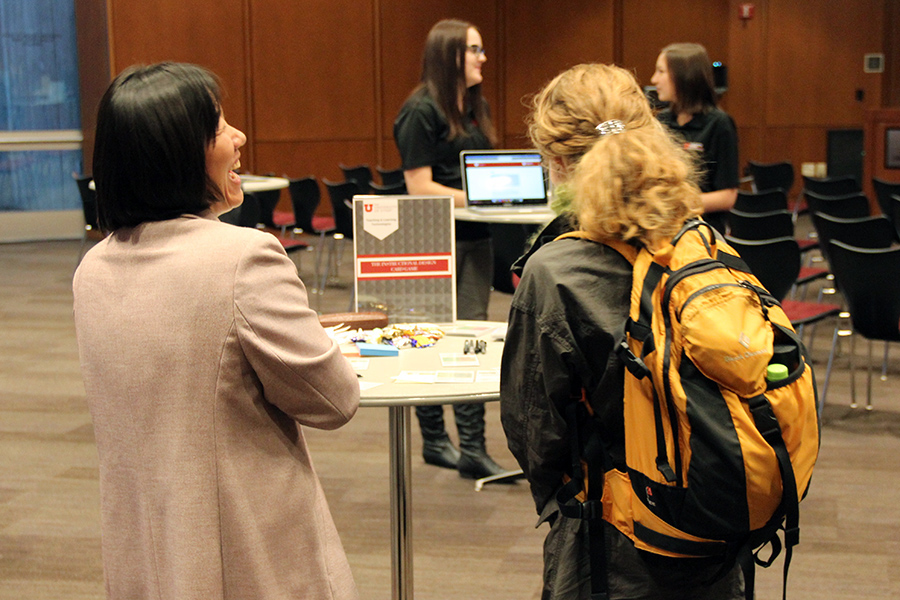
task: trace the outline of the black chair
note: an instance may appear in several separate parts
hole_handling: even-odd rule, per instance
[[[804,189],[804,195],[811,211],[818,212],[841,218],[857,218],[870,216],[870,208],[868,198],[862,192],[853,192],[841,195],[828,195]]]
[[[317,237],[318,241],[314,248],[316,253],[315,262],[315,277],[314,282],[310,289],[311,293],[316,294],[324,291],[319,286],[321,277],[322,267],[321,263],[329,257],[325,251],[325,237],[335,234],[335,221],[331,215],[317,215],[316,213],[321,202],[321,193],[318,181],[313,175],[301,178],[290,179],[288,188],[292,205],[295,223],[293,231],[294,235],[307,235]]]
[[[872,182],[878,203],[884,215],[888,217],[896,225],[894,210],[891,200],[891,196],[900,195],[900,182],[889,182],[873,176]]]
[[[900,276],[900,247],[876,249],[856,247],[836,240],[830,240],[828,249],[832,270],[849,309],[853,330],[869,340],[867,368],[867,410],[871,410],[872,340],[882,340],[886,342],[900,341]],[[851,406],[856,407],[854,356],[851,349],[850,356],[851,378]]]
[[[819,178],[807,176],[802,176],[804,191],[824,196],[841,196],[861,192],[860,185],[854,176],[840,176]]]
[[[324,216],[316,214],[321,201],[321,194],[318,182],[314,176],[309,176],[302,178],[290,179],[288,189],[291,198],[296,227],[301,229],[305,233],[315,235],[329,235],[333,233],[335,228],[334,218],[330,216]]]
[[[794,225],[791,213],[784,209],[762,212],[749,212],[733,209],[729,212],[728,219],[730,234],[734,237],[747,240],[754,240],[769,239],[794,236]]]
[[[756,192],[750,192],[738,189],[737,198],[732,210],[747,213],[763,213],[777,211],[788,211],[788,200],[786,191],[781,188],[771,188],[764,191]]]
[[[832,240],[837,240],[849,245],[864,248],[889,248],[894,241],[895,231],[889,219],[883,215],[849,218],[841,218],[818,212],[812,212],[812,220],[827,259],[828,243]]]
[[[73,172],[72,176],[77,185],[81,199],[84,219],[85,222],[82,242],[76,262],[76,269],[83,257],[87,243],[89,239],[101,239],[103,235],[99,225],[97,203],[95,190],[90,185],[93,178],[89,175],[83,175]]]
[[[841,307],[835,304],[818,302],[784,299],[793,286],[801,271],[800,247],[792,236],[760,240],[747,240],[726,236],[727,243],[739,253],[754,274],[768,291],[779,300],[785,313],[798,333],[802,337],[805,326],[812,326],[828,318],[837,317],[841,314]],[[840,328],[836,320],[827,366],[824,385],[819,399],[820,407],[824,405]],[[809,335],[809,348],[811,354],[813,336]]]
[[[899,238],[900,236],[900,194],[896,195],[892,195],[890,198],[890,205],[892,217],[892,221]]]
[[[287,230],[296,227],[293,211],[279,211],[277,207],[281,197],[281,189],[273,189],[254,192],[259,202],[259,222],[268,228],[273,229],[280,230],[282,235],[286,234]]]
[[[261,219],[262,212],[261,207],[260,195],[266,192],[245,192],[243,202],[241,205],[236,225],[244,227],[249,227],[261,229],[266,226]],[[287,254],[291,254],[308,248],[308,246],[304,241],[273,234],[282,246]]]
[[[372,173],[369,165],[364,164],[353,166],[347,166],[341,163],[339,167],[343,173],[346,181],[351,182],[356,182],[360,194],[366,194],[370,193],[370,185],[373,179]]]
[[[399,183],[405,183],[405,180],[402,168],[394,169],[385,169],[379,166],[376,166],[376,170],[380,176],[382,185],[393,185]]]
[[[779,188],[783,189],[786,193],[790,191],[794,183],[794,170],[792,165],[789,161],[784,161],[772,163],[761,163],[753,161],[749,161],[748,168],[749,173],[753,180],[753,188],[755,192],[760,192],[772,189]]]
[[[335,229],[330,239],[329,252],[324,271],[322,275],[320,289],[324,289],[332,267],[332,258],[335,272],[339,271],[343,249],[342,239],[353,239],[353,215],[352,200],[354,196],[360,193],[356,181],[335,182],[323,179],[325,185],[328,192],[334,217]]]
[[[372,182],[370,186],[372,192],[377,195],[390,195],[405,194],[407,193],[405,181],[401,181],[393,184],[386,184],[382,185]]]
[[[778,210],[760,213],[750,213],[731,209],[729,213],[729,233],[732,237],[744,240],[768,240],[787,237],[794,238],[794,222],[792,213],[786,210]],[[819,279],[828,278],[830,273],[827,268],[811,266],[800,266],[793,283],[796,287],[805,289],[808,284]],[[818,239],[806,239],[795,240],[801,253],[806,253],[819,248]]]
[[[260,203],[256,193],[245,192],[243,202],[238,209],[236,226],[256,228],[260,225]]]

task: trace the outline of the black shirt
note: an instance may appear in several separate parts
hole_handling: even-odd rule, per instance
[[[403,171],[428,166],[432,167],[432,178],[435,182],[457,189],[462,189],[462,178],[460,166],[460,151],[471,149],[491,149],[491,143],[479,127],[471,111],[463,116],[466,135],[459,135],[449,140],[450,125],[443,113],[426,90],[422,89],[410,97],[402,107],[394,124],[394,138],[401,157]],[[456,239],[472,240],[489,237],[489,229],[485,223],[458,221],[456,225]]]
[[[676,115],[670,110],[661,111],[657,117],[683,142],[686,149],[701,153],[702,166],[706,169],[699,181],[701,191],[705,193],[725,189],[738,188],[739,182],[738,144],[736,129],[733,119],[726,113],[714,107],[707,113],[696,113],[691,120],[682,126],[678,124]],[[703,217],[715,225],[719,219],[724,224],[724,210],[723,212]]]

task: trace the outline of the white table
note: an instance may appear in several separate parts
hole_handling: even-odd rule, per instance
[[[402,371],[457,371],[474,372],[499,369],[504,342],[491,340],[489,335],[480,337],[487,342],[486,354],[477,354],[479,365],[471,367],[444,367],[441,362],[441,353],[463,353],[465,340],[476,338],[448,335],[430,348],[400,350],[399,355],[394,357],[369,357],[369,367],[359,371],[361,384],[380,383],[377,387],[362,389],[360,407],[389,407],[391,528],[392,576],[392,600],[411,600],[413,596],[412,563],[411,496],[411,407],[418,405],[473,403],[499,400],[499,379],[487,382],[437,384],[421,383],[395,383],[392,378]],[[458,321],[458,325],[503,327],[503,322]]]
[[[252,175],[248,174],[241,174],[241,186],[244,192],[255,192],[288,188],[290,182],[287,178]]]
[[[239,176],[241,177],[241,186],[243,191],[248,192],[254,192],[288,188],[290,182],[287,178],[262,176],[244,174]],[[89,182],[90,189],[95,190],[95,183],[93,179]]]
[[[548,208],[527,209],[516,211],[500,208],[497,212],[483,211],[474,211],[467,208],[455,208],[454,216],[455,220],[499,224],[543,225],[557,216],[555,212]]]

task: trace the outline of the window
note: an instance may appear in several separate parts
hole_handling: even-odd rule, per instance
[[[0,0],[0,211],[80,209],[79,195],[70,173],[82,170],[79,92],[75,29],[74,0]]]

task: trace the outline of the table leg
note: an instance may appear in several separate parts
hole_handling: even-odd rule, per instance
[[[409,406],[391,406],[389,410],[390,463],[391,537],[392,583],[392,600],[413,600],[411,493],[411,410]]]

